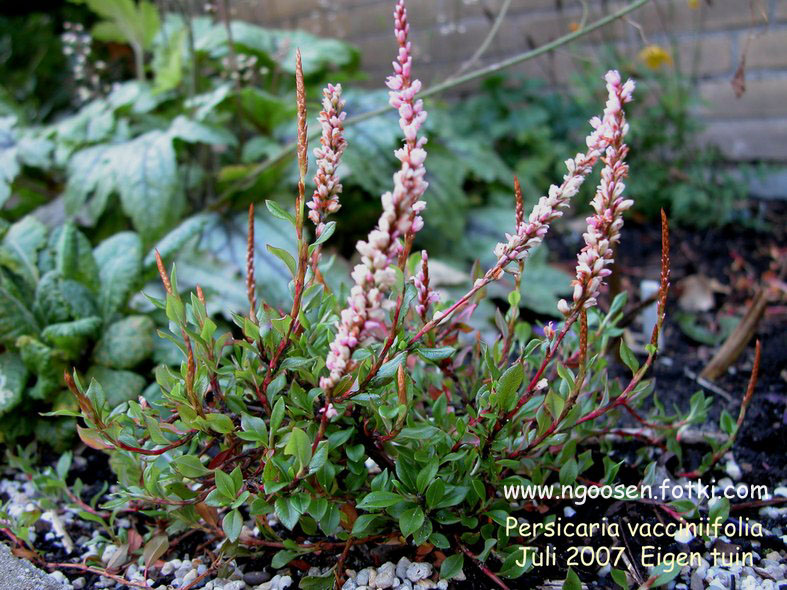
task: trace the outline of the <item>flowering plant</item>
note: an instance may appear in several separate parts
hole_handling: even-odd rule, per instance
[[[502,498],[502,486],[614,482],[621,465],[605,457],[599,470],[591,444],[613,434],[659,444],[705,418],[706,401],[695,395],[689,414],[676,416],[660,410],[646,419],[639,408],[653,388],[644,378],[655,357],[666,304],[669,276],[667,224],[663,217],[662,267],[657,320],[643,363],[621,340],[618,352],[632,376],[622,385],[610,374],[609,350],[618,340],[626,295],[616,296],[605,314],[597,305],[620,239],[623,214],[633,202],[625,197],[627,123],[624,110],[635,88],[614,70],[605,75],[608,97],[602,117],[592,119],[585,151],[566,161],[567,173],[525,216],[523,194],[515,181],[515,226],[495,250],[497,261],[455,302],[442,302],[430,286],[428,254],[410,255],[428,198],[425,174],[427,147],[420,130],[426,117],[414,73],[405,2],[398,0],[394,14],[398,53],[388,85],[404,138],[392,191],[382,195],[382,212],[375,228],[357,246],[360,261],[353,270],[350,291],[331,292],[321,275],[320,249],[337,227],[327,216],[338,211],[341,189],[337,168],[346,144],[342,136],[343,106],[340,86],[328,86],[319,119],[323,131],[312,200],[306,203],[307,141],[306,98],[298,56],[296,81],[300,179],[294,214],[268,202],[269,213],[292,224],[297,240],[296,253],[272,249],[292,271],[292,306],[287,313],[255,299],[253,208],[250,212],[247,285],[250,308],[225,330],[209,317],[201,288],[186,298],[178,290],[175,269],[169,274],[161,257],[156,258],[167,299],[152,301],[165,312],[184,359],[178,372],[163,366],[156,371],[162,397],[133,401],[111,410],[97,381],[84,386],[76,373],[66,379],[80,406],[85,425],[78,430],[85,444],[108,451],[122,487],[105,509],[135,508],[156,519],[146,547],[195,527],[224,545],[223,557],[243,547],[276,550],[274,565],[318,552],[336,551],[335,579],[340,582],[346,557],[354,546],[375,541],[417,546],[440,562],[443,578],[459,576],[468,562],[505,588],[504,577],[518,577],[531,568],[515,549],[518,540],[503,534],[508,516],[532,505]],[[544,325],[542,336],[518,318],[519,294],[527,259],[600,160],[604,164],[576,269],[572,301],[560,301],[561,323]],[[488,343],[466,323],[488,284],[508,276],[515,282],[506,315],[499,314],[499,337]],[[695,474],[710,469],[732,442],[752,392],[756,369],[737,424],[723,419],[729,441],[716,443]],[[642,428],[613,429],[622,412],[634,416]],[[314,241],[308,241],[306,216],[316,225]],[[652,478],[655,462],[642,472]],[[161,554],[142,547],[143,556]]]

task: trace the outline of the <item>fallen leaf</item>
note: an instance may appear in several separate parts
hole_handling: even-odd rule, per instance
[[[677,290],[681,293],[678,300],[678,305],[682,310],[690,312],[699,312],[708,311],[714,308],[715,303],[714,294],[714,285],[711,279],[704,275],[696,274],[687,277],[680,281],[677,286]]]

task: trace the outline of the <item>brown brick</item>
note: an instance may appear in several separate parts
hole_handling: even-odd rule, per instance
[[[722,152],[727,158],[738,161],[764,160],[769,161],[787,161],[787,119],[772,119],[770,120],[758,120],[715,122],[709,125],[701,135],[700,140],[704,143],[718,146]]]
[[[699,29],[709,31],[731,29],[748,29],[751,24],[751,14],[748,1],[744,0],[714,0],[709,6],[704,2],[700,2],[700,7],[696,9],[690,8],[687,0],[664,0],[650,3],[633,13],[632,19],[642,25],[645,35],[672,32],[691,32]],[[762,18],[756,18],[756,25],[765,24]],[[766,0],[753,0],[761,3]],[[624,5],[620,2],[617,7]]]
[[[783,27],[779,28],[772,28],[757,35],[751,40],[746,61],[747,66],[753,68],[761,67],[768,68],[774,68],[787,67],[787,28]],[[742,46],[745,41],[741,41]]]
[[[732,74],[737,63],[734,62],[732,37],[725,33],[699,35],[679,42],[677,47],[679,64],[682,72],[688,75],[697,75],[699,78],[724,74]]]
[[[706,103],[700,110],[700,114],[704,116],[722,119],[728,119],[740,117],[774,117],[787,116],[787,77],[780,77],[757,80],[746,80],[746,91],[741,98],[736,98],[729,80],[701,83],[700,88],[700,96]]]

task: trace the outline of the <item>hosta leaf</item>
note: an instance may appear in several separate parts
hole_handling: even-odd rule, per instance
[[[96,363],[112,368],[121,369],[128,369],[133,368],[152,354],[154,345],[155,325],[149,317],[136,315],[126,317],[108,326],[101,337],[94,350],[94,359]]]
[[[12,410],[21,400],[24,387],[27,380],[28,372],[21,359],[16,353],[6,351],[0,355],[0,415]]]
[[[133,232],[121,232],[105,240],[95,248],[94,255],[98,268],[100,283],[100,290],[98,296],[98,305],[101,314],[106,320],[126,302],[136,285],[140,277],[142,258],[142,244],[137,234]]]
[[[114,407],[126,401],[138,398],[146,384],[145,378],[133,372],[122,370],[115,370],[97,365],[91,367],[87,374],[87,379],[95,379],[101,386],[106,394],[107,402],[110,407]]]

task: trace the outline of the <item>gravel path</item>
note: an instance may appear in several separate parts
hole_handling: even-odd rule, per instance
[[[28,562],[14,557],[7,546],[0,542],[0,590],[54,590],[61,589],[62,585],[55,581],[50,576],[38,569]]]

